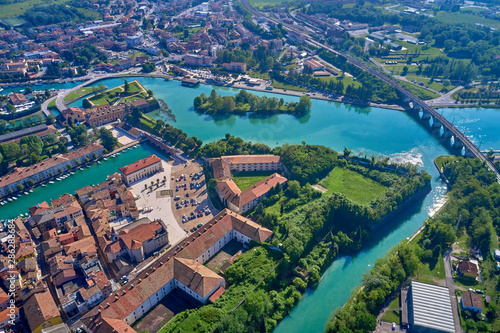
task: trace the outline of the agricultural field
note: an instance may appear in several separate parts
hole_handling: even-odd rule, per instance
[[[276,172],[274,171],[256,171],[252,172],[243,172],[239,173],[233,172],[233,179],[236,184],[239,188],[242,191],[246,189]]]
[[[326,196],[336,193],[342,194],[349,198],[352,201],[362,205],[366,205],[384,193],[388,189],[381,184],[358,173],[348,169],[338,167],[333,169],[327,177],[320,182],[320,185],[328,189]]]

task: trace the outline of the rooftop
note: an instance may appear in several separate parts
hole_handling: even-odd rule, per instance
[[[413,313],[410,313],[410,318],[413,317],[412,324],[431,329],[444,332],[454,333],[455,329],[453,316],[448,288],[414,281],[412,281],[410,290],[411,296],[411,304]]]
[[[124,175],[129,175],[142,169],[152,165],[161,161],[159,157],[154,154],[152,155],[147,157],[128,165],[123,167],[119,169],[121,173],[126,174]]]

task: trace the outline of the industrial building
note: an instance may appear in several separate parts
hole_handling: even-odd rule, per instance
[[[445,287],[428,284],[416,281],[412,281],[409,290],[406,294],[406,298],[401,300],[401,305],[403,303],[402,324],[408,326],[408,332],[423,332],[427,333],[442,332],[455,333],[455,328],[452,308],[450,298],[449,290]]]

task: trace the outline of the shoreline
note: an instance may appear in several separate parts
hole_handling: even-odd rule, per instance
[[[330,98],[320,95],[314,95],[310,93],[291,90],[290,91],[278,88],[273,88],[273,90],[267,90],[263,87],[248,86],[243,84],[229,85],[215,85],[207,83],[203,80],[200,80],[200,84],[208,85],[214,87],[220,87],[258,91],[273,94],[299,97],[308,94],[311,99],[323,100],[331,102],[346,104],[358,107],[371,107],[406,112],[407,110],[405,107],[397,104],[381,104],[370,102],[359,102],[366,103],[366,105],[362,105],[356,102],[348,101],[344,101],[345,95],[338,98]],[[63,82],[51,82],[56,83],[81,82],[78,86],[81,88],[89,86],[91,84],[105,80],[124,77],[150,77],[171,80],[182,81],[183,77],[175,77],[170,75],[160,74],[140,74],[117,73],[108,76],[88,79]],[[435,109],[442,108],[500,108],[500,105],[475,105],[449,104],[448,105],[436,106],[430,106]],[[85,96],[82,96],[78,98],[64,103],[65,105],[70,104]],[[70,88],[62,93],[64,94],[68,91],[72,90],[75,88]],[[29,85],[16,86],[20,88],[29,86]],[[86,83],[90,81],[92,83]]]

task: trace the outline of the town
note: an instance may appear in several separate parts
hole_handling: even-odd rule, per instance
[[[500,154],[497,127],[500,84],[499,7],[493,3],[429,0],[282,2],[263,0],[158,1],[104,0],[48,2],[21,0],[0,4],[0,322],[0,332],[140,332],[430,332],[491,332],[500,330],[498,277],[500,273],[499,210]]]

